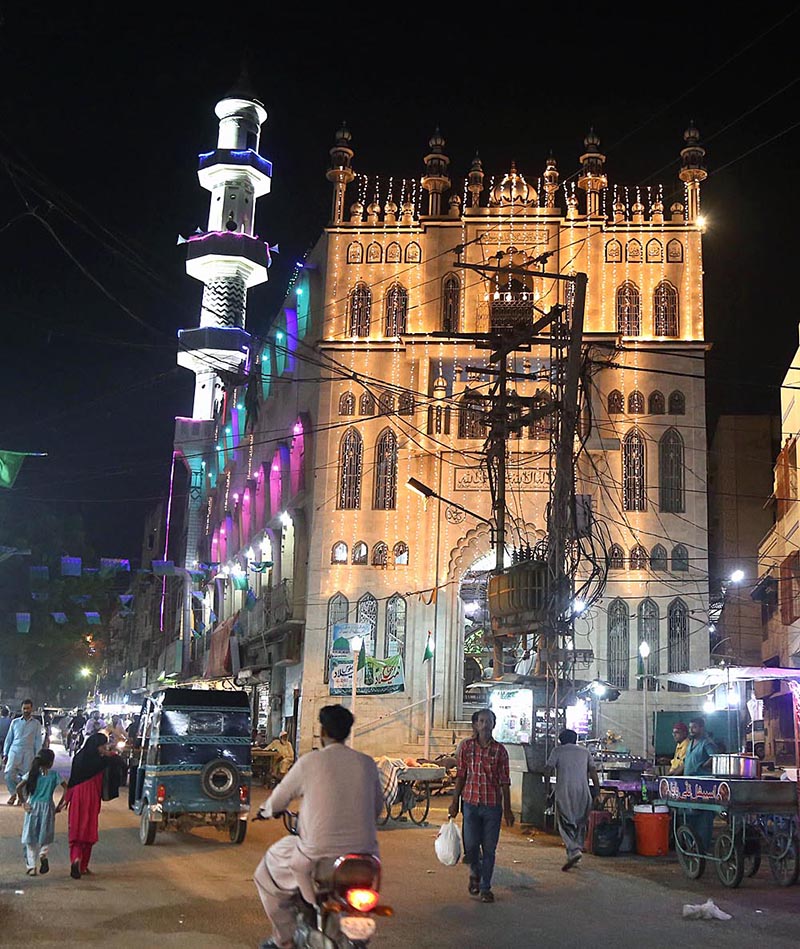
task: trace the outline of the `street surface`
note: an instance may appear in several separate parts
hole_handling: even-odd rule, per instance
[[[556,837],[503,829],[494,884],[497,903],[485,906],[468,896],[466,867],[447,868],[436,861],[433,844],[437,828],[444,821],[448,798],[434,798],[429,827],[397,824],[380,832],[384,877],[382,899],[396,908],[393,919],[379,919],[374,949],[471,949],[542,946],[567,947],[607,946],[655,949],[675,947],[796,949],[800,932],[800,886],[784,889],[774,883],[765,860],[758,875],[733,891],[723,888],[712,869],[698,883],[685,880],[674,858],[652,859],[626,855],[611,859],[586,855],[576,871],[560,872],[565,854]],[[23,810],[0,805],[0,945],[7,947],[113,947],[117,949],[254,949],[270,932],[250,876],[266,847],[284,833],[280,821],[250,824],[246,841],[238,847],[213,830],[159,834],[154,846],[145,848],[138,842],[138,821],[122,799],[102,805],[99,840],[91,864],[96,874],[77,881],[70,879],[65,814],[57,816],[57,842],[51,847],[49,876],[27,878],[19,840]],[[681,916],[683,903],[701,903],[710,897],[734,918],[729,921],[684,921]],[[69,761],[59,752],[57,762],[62,774],[68,774]],[[259,804],[267,793],[256,787],[254,798]]]

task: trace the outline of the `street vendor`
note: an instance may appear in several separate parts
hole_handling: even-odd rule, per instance
[[[715,745],[705,733],[705,719],[700,715],[689,720],[689,740],[683,764],[683,776],[709,777],[711,769],[711,757],[717,750]],[[709,810],[692,809],[690,823],[704,852],[710,853],[713,832],[714,812]]]
[[[672,729],[673,739],[676,743],[674,755],[670,763],[669,775],[680,775],[684,773],[684,761],[689,744],[689,730],[687,725],[683,722],[676,722]]]
[[[278,777],[282,779],[288,772],[295,760],[294,748],[288,738],[288,732],[282,729],[278,739],[274,740],[268,745],[266,750],[276,753],[276,758],[273,769],[273,773]]]

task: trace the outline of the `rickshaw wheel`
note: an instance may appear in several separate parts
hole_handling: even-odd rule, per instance
[[[705,871],[706,862],[700,851],[697,839],[691,828],[685,824],[678,827],[675,835],[681,849],[677,849],[679,863],[685,875],[690,879],[699,879]]]
[[[407,789],[407,809],[410,817],[413,822],[419,825],[423,824],[428,816],[430,805],[430,785],[426,782],[415,782]]]
[[[384,799],[384,806],[380,816],[378,817],[377,822],[379,826],[383,826],[387,824],[390,817],[390,805]]]
[[[141,815],[139,837],[142,845],[147,846],[154,844],[157,831],[157,824],[149,819],[148,806],[145,801]]]
[[[388,817],[398,822],[407,808],[406,786],[402,782],[398,782],[397,788],[394,801],[387,805]]]
[[[241,844],[245,840],[247,829],[247,822],[236,817],[229,825],[230,842],[235,845]]]
[[[741,883],[744,875],[745,863],[743,842],[728,829],[719,835],[714,846],[714,854],[717,860],[716,866],[718,878],[723,885],[729,888],[737,888]]]
[[[770,847],[769,861],[770,869],[777,883],[782,886],[790,886],[797,882],[800,871],[800,850],[797,838],[793,835],[789,839],[789,834],[785,831],[780,831],[773,836]]]

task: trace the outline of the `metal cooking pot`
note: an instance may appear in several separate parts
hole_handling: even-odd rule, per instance
[[[711,755],[711,771],[714,776],[744,779],[760,779],[761,763],[759,758],[755,756],[734,754]]]

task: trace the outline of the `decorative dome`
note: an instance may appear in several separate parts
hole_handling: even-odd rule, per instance
[[[368,205],[367,210],[368,214],[372,216],[379,216],[381,209],[380,205],[378,201],[373,201]]]
[[[350,210],[352,215],[359,215],[363,214],[364,209],[364,205],[361,201],[357,200],[351,206]]]
[[[437,125],[435,132],[429,141],[429,146],[433,152],[437,152],[442,151],[446,143],[445,140],[441,134],[439,127]]]
[[[593,151],[600,150],[598,149],[600,142],[599,137],[592,127],[584,140],[584,144],[588,151]]]
[[[337,145],[344,145],[349,143],[353,136],[343,121],[341,128],[336,133],[335,139]]]
[[[496,206],[518,205],[523,206],[529,205],[537,201],[538,197],[535,188],[528,184],[522,175],[518,173],[515,163],[512,162],[510,171],[503,178],[492,190],[490,204]]]
[[[398,209],[398,205],[392,200],[388,199],[384,207],[384,212],[387,214],[396,214]]]

